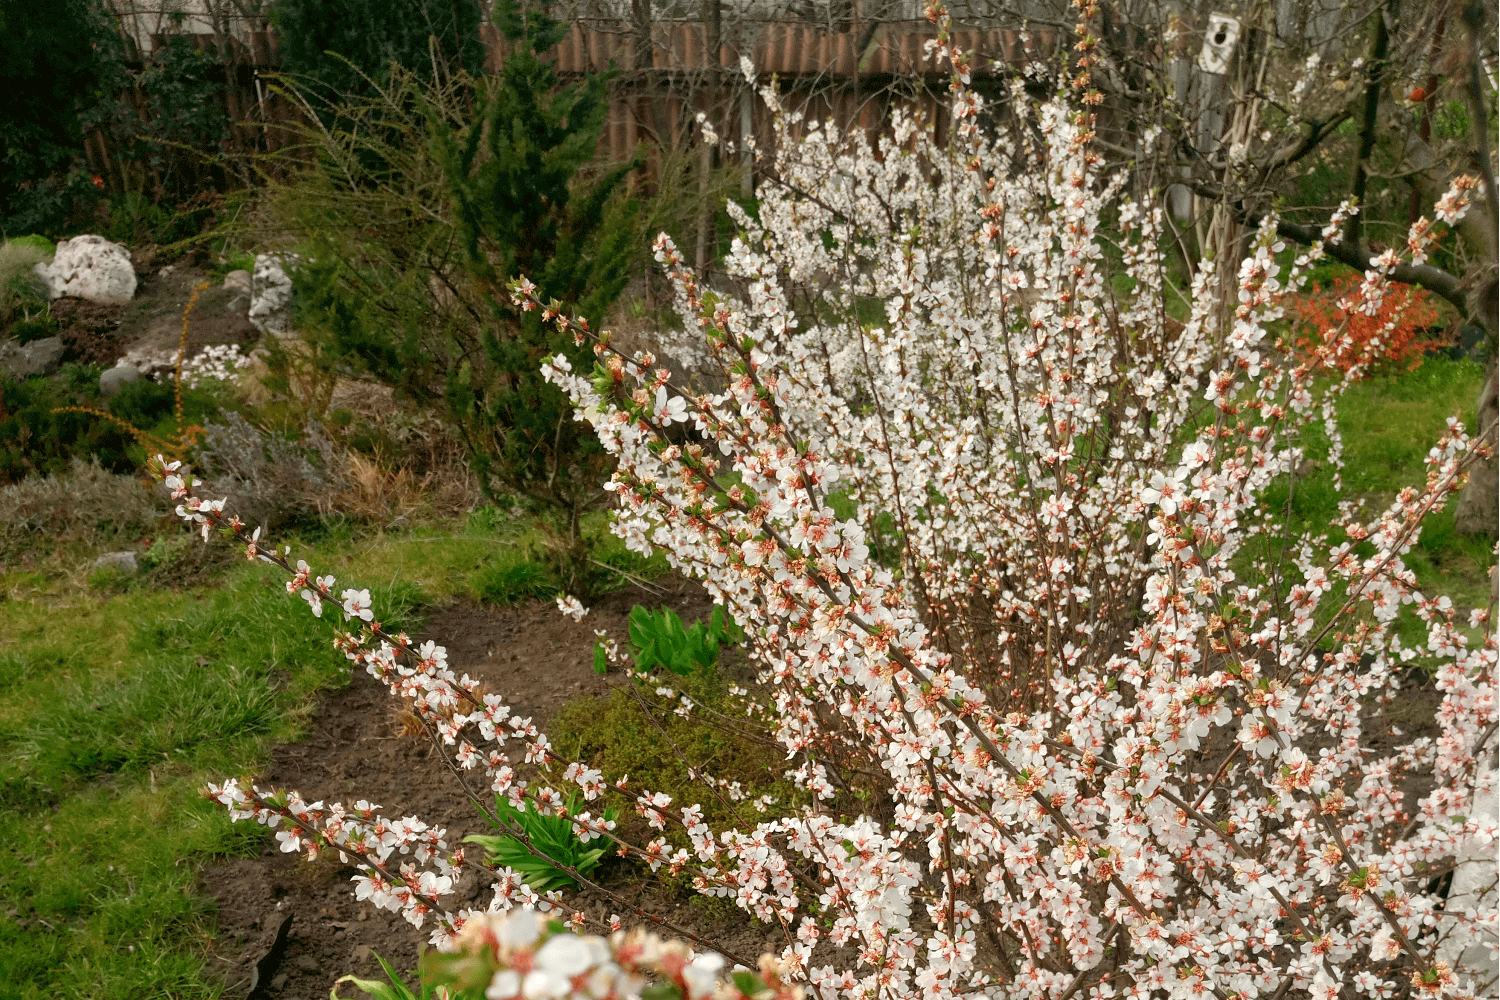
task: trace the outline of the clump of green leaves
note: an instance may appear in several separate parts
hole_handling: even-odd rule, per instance
[[[103,406],[114,421],[97,417],[101,402],[98,385],[100,366],[68,363],[54,377],[17,380],[0,373],[0,484],[18,482],[29,475],[46,475],[66,472],[75,458],[94,461],[107,470],[120,473],[134,471],[145,459],[148,451],[124,424],[161,438],[177,435],[180,427],[201,423],[218,410],[218,400],[209,388],[184,391],[184,420],[178,421],[173,386],[144,379],[127,385]]]
[[[559,591],[558,586],[545,567],[526,557],[505,558],[485,566],[475,572],[470,581],[470,588],[476,598],[485,602],[508,606],[530,599],[543,599],[555,596]]]
[[[680,677],[716,669],[721,644],[743,641],[743,632],[724,611],[722,605],[715,604],[707,624],[699,622],[687,628],[676,613],[666,607],[655,612],[638,605],[633,608],[630,617],[629,635],[638,669],[649,670],[659,666]]]
[[[85,207],[96,190],[90,183],[83,152],[84,126],[79,114],[104,101],[100,92],[100,65],[113,51],[113,30],[104,5],[84,0],[37,0],[23,4],[13,0],[0,6],[0,80],[7,96],[0,110],[0,197],[0,232],[13,233],[41,230],[55,233],[86,216]]]
[[[599,866],[608,846],[590,848],[575,835],[570,817],[584,808],[576,791],[566,802],[566,815],[542,816],[534,810],[519,811],[502,796],[496,796],[495,809],[500,821],[520,828],[537,851],[585,876]],[[520,839],[509,834],[493,835],[475,835],[466,836],[465,841],[478,844],[486,850],[488,863],[494,867],[506,866],[521,874],[526,884],[539,894],[557,888],[577,888],[577,880],[569,873],[532,853]],[[616,810],[606,809],[603,814],[605,820],[612,822],[618,818]],[[506,829],[499,823],[495,823],[498,829]]]

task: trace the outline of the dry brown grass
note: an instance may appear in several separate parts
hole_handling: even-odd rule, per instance
[[[482,495],[458,437],[439,418],[387,408],[361,414],[357,430],[343,434],[344,445],[338,458],[334,486],[319,500],[321,510],[342,512],[349,517],[395,526],[426,518],[444,518],[466,513],[482,503]],[[367,447],[362,451],[349,446],[358,439]]]
[[[408,468],[386,469],[377,462],[356,452],[347,452],[342,457],[343,466],[335,484],[330,491],[317,497],[318,509],[326,516],[336,512],[359,520],[384,523],[408,520],[425,506],[433,474],[418,477]]]

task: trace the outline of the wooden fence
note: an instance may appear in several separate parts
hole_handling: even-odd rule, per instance
[[[617,75],[611,89],[611,107],[599,153],[616,161],[629,158],[641,142],[679,150],[692,142],[696,114],[706,114],[719,134],[743,147],[750,136],[764,150],[772,140],[770,116],[741,69],[744,59],[753,67],[756,86],[774,79],[789,103],[810,118],[878,131],[898,101],[916,109],[941,130],[946,76],[924,53],[936,30],[925,21],[861,22],[854,16],[839,24],[793,21],[742,22],[722,27],[716,52],[709,39],[717,27],[694,21],[660,21],[643,28],[627,20],[579,19],[549,55],[562,78],[613,70]],[[275,93],[266,78],[279,70],[279,44],[274,29],[184,33],[198,48],[215,52],[226,66],[225,108],[235,125],[228,156],[275,152],[294,140],[300,111]],[[971,54],[975,77],[1015,72],[1029,63],[1045,63],[1056,58],[1057,33],[1050,29],[1027,31],[992,27],[955,31],[955,42]],[[103,134],[89,136],[86,147],[92,169],[115,184],[123,183],[118,160]],[[488,23],[482,30],[487,51],[486,68],[495,73],[503,66],[508,44]],[[173,35],[151,33],[138,46],[165,46]]]

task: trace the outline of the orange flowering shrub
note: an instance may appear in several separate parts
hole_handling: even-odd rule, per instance
[[[1440,317],[1432,295],[1425,290],[1394,283],[1386,287],[1377,307],[1371,313],[1354,305],[1371,299],[1360,295],[1361,275],[1347,274],[1324,286],[1314,286],[1311,291],[1286,297],[1287,316],[1293,321],[1296,352],[1310,363],[1347,372],[1360,365],[1363,373],[1410,371],[1419,366],[1426,351],[1443,341],[1424,336]]]

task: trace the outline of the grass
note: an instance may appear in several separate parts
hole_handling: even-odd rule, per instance
[[[332,630],[285,593],[282,574],[270,567],[240,563],[211,586],[166,592],[137,581],[108,596],[90,591],[81,580],[35,572],[7,574],[1,582],[10,597],[0,607],[0,810],[0,1000],[181,998],[218,997],[223,989],[205,959],[215,926],[210,904],[194,892],[195,871],[204,860],[260,850],[264,829],[238,824],[198,794],[205,780],[258,771],[271,745],[298,738],[318,691],[345,683],[349,666],[330,643]],[[383,619],[396,628],[415,629],[417,603],[455,594],[475,556],[461,523],[448,531],[318,543],[293,550],[351,583],[370,586]]]
[[[1334,470],[1326,463],[1328,443],[1319,426],[1305,438],[1306,455],[1323,464],[1309,475],[1298,478],[1294,490],[1286,478],[1279,479],[1262,497],[1270,509],[1286,511],[1294,533],[1325,531],[1337,515],[1340,500],[1365,500],[1365,520],[1372,518],[1406,486],[1420,486],[1425,480],[1424,458],[1445,429],[1447,417],[1456,417],[1472,429],[1476,397],[1483,381],[1484,367],[1468,359],[1427,358],[1415,372],[1367,378],[1352,386],[1338,405],[1339,423],[1344,443],[1343,491],[1334,489]],[[1428,517],[1406,561],[1427,594],[1446,594],[1460,607],[1485,606],[1491,590],[1487,572],[1494,563],[1494,542],[1458,534],[1454,520],[1455,501]],[[1396,627],[1404,642],[1425,644],[1425,627],[1408,608],[1403,610]],[[1374,551],[1364,542],[1358,552]]]
[[[533,599],[550,599],[563,593],[557,574],[550,563],[547,550],[548,538],[541,529],[521,526],[519,532],[511,537],[494,539],[494,544],[483,551],[467,581],[468,594],[477,601],[507,606]],[[596,512],[584,517],[584,532],[592,561],[579,596],[589,599],[626,587],[634,580],[652,580],[670,571],[665,555],[658,550],[647,558],[629,550],[622,541],[608,531],[606,513]],[[494,520],[487,512],[477,521],[482,524]]]

